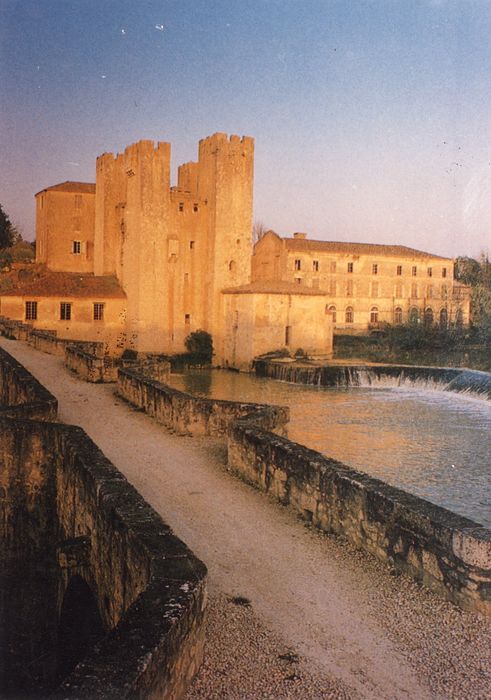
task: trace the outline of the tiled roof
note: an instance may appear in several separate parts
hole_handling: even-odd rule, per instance
[[[401,245],[393,245],[366,243],[340,242],[332,241],[322,241],[297,238],[283,238],[287,249],[293,251],[314,251],[330,253],[339,253],[349,255],[358,255],[385,256],[399,257],[420,259],[437,258],[441,260],[450,260],[450,258],[436,255]]]
[[[62,183],[48,187],[35,194],[36,196],[42,192],[49,191],[55,191],[77,193],[88,193],[95,194],[96,188],[95,183],[79,182],[71,181],[67,181]]]
[[[125,298],[126,296],[119,284],[117,278],[109,276],[96,276],[89,274],[81,274],[45,271],[41,272],[33,270],[33,275],[23,279],[21,275],[17,275],[16,279],[10,278],[8,284],[3,284],[0,278],[0,296],[17,296],[73,298],[96,298],[100,299],[111,298]]]
[[[328,292],[299,284],[283,281],[258,280],[249,284],[236,287],[227,288],[221,291],[227,294],[252,294],[256,293],[269,294],[291,294],[313,296],[326,296]]]

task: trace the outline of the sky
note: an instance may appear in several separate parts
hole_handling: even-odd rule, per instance
[[[121,152],[127,145],[144,138],[171,142],[174,183],[178,164],[197,158],[198,139],[219,131],[255,137],[254,218],[284,236],[301,230],[314,239],[401,244],[448,256],[477,255],[491,247],[491,0],[41,0],[0,0],[0,203],[28,240],[34,239],[34,193],[65,180],[95,181],[95,158],[103,152]]]

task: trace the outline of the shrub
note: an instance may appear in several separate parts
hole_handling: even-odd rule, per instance
[[[213,345],[212,336],[207,332],[202,330],[198,330],[193,332],[186,337],[184,342],[190,358],[192,364],[210,364],[213,356]]]

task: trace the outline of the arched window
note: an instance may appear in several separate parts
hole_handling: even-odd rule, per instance
[[[374,307],[371,308],[370,313],[370,324],[376,324],[378,323],[379,313],[378,308],[374,306]]]
[[[348,323],[353,323],[354,315],[353,308],[354,307],[348,306],[345,311],[345,322]]]
[[[440,312],[439,322],[440,326],[442,329],[446,329],[448,325],[448,313],[446,308],[442,308]]]
[[[331,304],[328,308],[328,310],[332,315],[333,324],[334,323],[336,323],[336,306],[332,305]]]
[[[234,260],[231,260],[229,263],[229,271],[234,272],[235,272],[236,266],[236,264]]]
[[[411,307],[409,314],[409,319],[410,323],[417,323],[419,319],[419,313],[417,308],[415,307]]]
[[[394,310],[394,323],[397,325],[401,325],[403,321],[403,312],[401,307],[396,307]]]
[[[461,308],[460,307],[457,311],[456,316],[456,326],[461,327],[463,326],[463,320],[464,320],[463,316],[463,312]]]
[[[424,322],[426,326],[430,326],[433,325],[434,317],[433,311],[431,307],[427,307],[424,312]]]

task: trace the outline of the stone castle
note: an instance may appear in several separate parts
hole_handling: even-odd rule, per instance
[[[113,355],[125,349],[154,353],[181,353],[188,333],[202,328],[213,336],[216,364],[245,369],[256,355],[285,347],[327,358],[332,352],[333,331],[364,332],[385,322],[401,323],[411,319],[441,324],[469,322],[469,298],[453,279],[453,261],[406,247],[309,241],[303,233],[286,240],[269,231],[252,249],[253,181],[254,139],[217,133],[200,141],[197,161],[179,166],[176,186],[171,186],[169,143],[141,141],[115,156],[106,152],[96,160],[96,183],[67,182],[46,188],[36,195],[36,261],[42,271],[1,293],[1,315],[54,331],[61,337],[104,341]]]

